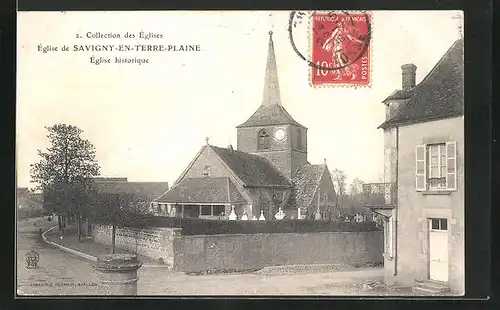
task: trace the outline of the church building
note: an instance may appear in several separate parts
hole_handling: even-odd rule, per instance
[[[330,219],[334,214],[337,202],[333,184],[326,162],[313,165],[307,161],[307,128],[295,120],[285,109],[281,102],[276,60],[271,31],[270,34],[262,103],[250,118],[237,127],[237,150],[230,146],[223,148],[206,143],[169,190],[155,201],[167,215],[196,218],[219,218],[223,215],[227,216],[234,210],[238,218],[263,218],[273,220],[280,209],[286,214],[286,218],[305,219]]]

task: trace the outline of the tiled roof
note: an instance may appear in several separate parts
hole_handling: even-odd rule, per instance
[[[246,186],[253,187],[291,187],[292,185],[268,160],[263,157],[256,155],[231,149],[210,146],[216,153],[229,167],[243,182]]]
[[[102,192],[107,193],[123,193],[136,194],[151,200],[153,200],[159,197],[167,191],[168,191],[169,187],[167,182],[124,182],[120,180],[114,182],[109,180],[102,181],[98,180],[94,180],[93,184],[94,188]]]
[[[43,194],[30,192],[28,188],[17,188],[16,191],[16,197],[18,200],[22,198],[23,198],[31,203],[38,205],[44,204],[43,203]]]
[[[18,197],[21,196],[27,195],[29,192],[28,188],[19,188],[19,186],[16,190],[16,194]]]
[[[100,182],[128,182],[128,181],[127,177],[93,177],[92,180]]]
[[[434,120],[463,115],[464,111],[464,41],[462,39],[456,41],[430,72],[411,92],[411,96],[401,106],[393,117],[379,126],[379,128],[387,129],[394,126]],[[407,95],[402,91],[397,91],[392,95],[403,95]]]
[[[292,191],[289,203],[289,206],[294,208],[301,207],[306,207],[310,205],[316,191],[323,175],[326,165],[322,164],[318,165],[307,164],[300,167],[297,171],[295,175],[292,179],[294,187]]]
[[[247,121],[242,124],[237,126],[237,128],[247,127],[264,126],[275,125],[292,124],[303,128],[307,128],[294,120],[291,116],[284,108],[281,104],[262,104],[256,111]]]
[[[411,91],[413,90],[395,90],[392,94],[387,97],[383,102],[385,103],[386,101],[393,100],[407,99],[411,97],[413,92]]]
[[[186,178],[176,185],[169,191],[160,197],[157,201],[161,202],[172,203],[232,203],[244,202],[244,199],[233,183],[226,177],[218,177],[214,178],[210,177],[205,177],[201,178]]]

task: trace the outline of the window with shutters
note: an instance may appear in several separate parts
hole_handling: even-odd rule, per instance
[[[441,189],[446,188],[446,143],[440,144],[431,144],[427,146],[427,153],[429,157],[428,163],[429,163],[428,169],[429,173],[428,182],[429,189]]]
[[[385,253],[390,259],[393,255],[393,227],[394,223],[392,217],[390,217],[385,220]]]
[[[416,188],[418,191],[447,190],[456,190],[457,175],[456,158],[456,142],[448,142],[444,143],[421,145],[417,146],[415,152],[415,158]]]

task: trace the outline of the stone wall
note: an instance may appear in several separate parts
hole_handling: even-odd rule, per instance
[[[181,229],[175,228],[144,228],[140,229],[132,228],[117,228],[115,243],[117,248],[133,252],[157,260],[161,259],[167,264],[172,265],[174,257],[173,251],[173,241],[174,237],[180,235]],[[94,242],[110,245],[112,239],[111,235],[113,227],[105,225],[99,225],[93,224],[92,233]]]
[[[379,231],[374,232],[342,232],[314,233],[254,234],[222,235],[182,236],[174,238],[174,270],[186,272],[198,272],[208,270],[247,270],[258,269],[268,266],[298,264],[329,264],[342,263],[353,265],[368,263],[383,263],[383,233]]]

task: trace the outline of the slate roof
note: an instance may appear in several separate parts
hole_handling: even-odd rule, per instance
[[[228,177],[204,177],[202,178],[186,178],[163,195],[157,199],[158,202],[174,203],[231,203],[245,202],[242,196],[233,183]]]
[[[29,191],[28,188],[18,188],[20,187],[16,188],[16,193],[17,197],[24,196],[28,195]]]
[[[294,208],[301,207],[308,207],[311,203],[323,175],[326,165],[322,164],[319,165],[305,164],[298,169],[292,180],[294,187],[291,194],[289,202],[289,206]]]
[[[17,188],[16,191],[16,196],[17,204],[30,204],[36,206],[42,206],[43,202],[43,195],[40,193],[34,193],[30,192],[28,188]]]
[[[384,99],[383,103],[385,103],[387,101],[392,100],[407,99],[411,97],[413,93],[413,91],[411,90],[395,90],[394,92],[385,99]]]
[[[296,121],[290,115],[281,104],[262,104],[247,121],[235,127],[237,128],[263,126],[277,125],[292,124],[304,128],[308,129]]]
[[[247,187],[291,187],[292,185],[289,180],[280,173],[268,160],[263,157],[256,155],[232,149],[222,148],[214,146],[210,146],[214,151],[244,183]]]
[[[394,126],[434,120],[463,115],[464,111],[464,41],[461,39],[455,42],[434,67],[425,78],[408,93],[398,89],[385,100],[408,98],[400,107],[395,115],[390,119],[381,124],[378,128],[388,129]]]
[[[154,200],[156,199],[166,192],[169,188],[168,182],[125,182],[121,180],[100,179],[102,180],[96,179],[98,180],[94,180],[93,187],[98,190],[105,193],[124,193],[135,194],[148,198],[146,199]]]

